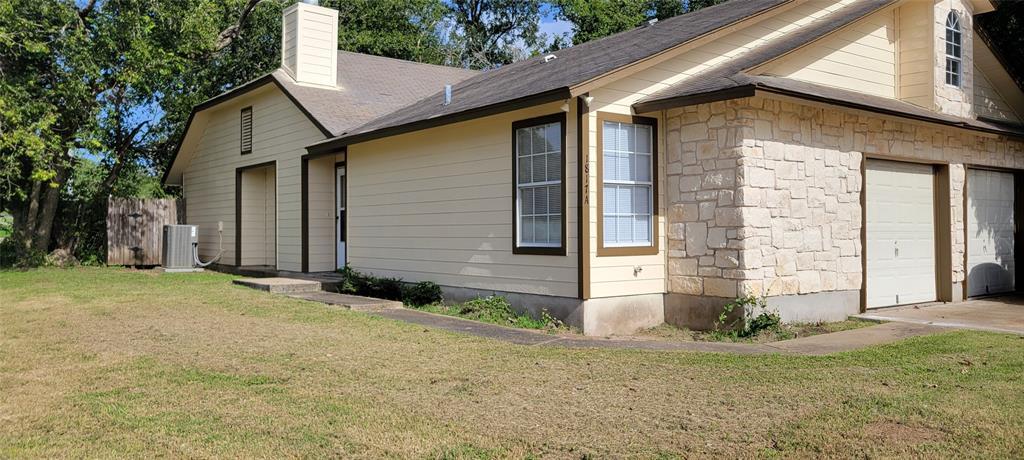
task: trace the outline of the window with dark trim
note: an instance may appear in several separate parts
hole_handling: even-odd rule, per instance
[[[547,116],[514,122],[512,127],[513,165],[513,254],[566,255],[565,170],[565,112]]]
[[[946,56],[945,79],[945,84],[956,87],[961,87],[962,79],[962,35],[959,16],[955,11],[951,11],[947,17],[945,25],[945,52]]]
[[[658,253],[657,121],[653,118],[598,112],[598,119],[598,256],[635,255],[649,255]]]
[[[253,136],[252,128],[252,106],[241,109],[241,122],[240,145],[241,154],[245,155],[252,152],[252,134]]]

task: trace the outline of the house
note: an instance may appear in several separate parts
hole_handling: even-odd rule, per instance
[[[331,9],[300,3],[284,11],[282,68],[196,107],[165,183],[183,186],[188,223],[199,225],[202,257],[217,254],[218,229],[223,228],[224,264],[306,272],[327,271],[348,264],[363,272],[439,283],[451,300],[499,292],[523,310],[548,312],[594,335],[626,333],[663,323],[708,328],[724,304],[741,295],[765,296],[786,321],[832,321],[872,308],[933,301],[952,302],[1016,289],[1015,263],[1024,166],[1024,90],[973,24],[976,15],[994,10],[990,0],[737,0],[482,73],[335,51],[337,16]]]

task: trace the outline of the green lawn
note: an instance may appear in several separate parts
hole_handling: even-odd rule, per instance
[[[209,273],[168,275],[112,269],[85,269],[0,272],[0,457],[115,457],[119,456],[228,457],[568,457],[841,456],[845,457],[952,456],[1019,458],[1024,454],[1024,340],[1016,336],[962,332],[912,339],[892,345],[828,357],[742,356],[692,353],[526,347],[429,329],[232,286],[229,276]]]

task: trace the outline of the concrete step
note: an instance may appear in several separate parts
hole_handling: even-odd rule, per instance
[[[322,290],[323,286],[320,282],[311,280],[277,277],[269,278],[242,278],[233,280],[234,284],[277,294],[314,293]]]

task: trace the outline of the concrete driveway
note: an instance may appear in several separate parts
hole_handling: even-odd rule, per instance
[[[865,319],[922,324],[946,327],[970,329],[1024,335],[1024,296],[1004,296],[970,300],[965,302],[950,304],[933,304],[917,306],[897,307],[869,311],[856,317]]]

